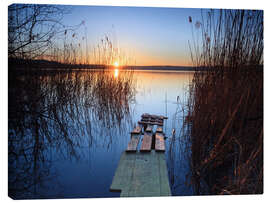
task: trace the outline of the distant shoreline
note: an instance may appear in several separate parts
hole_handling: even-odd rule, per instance
[[[167,71],[165,70],[170,71],[195,71],[195,67],[178,66],[133,66],[131,67],[130,68],[130,69],[137,70],[162,70]]]
[[[48,69],[52,70],[53,69],[63,69],[67,70],[80,69],[87,69],[92,70],[97,69],[101,69],[108,68],[104,66],[106,65],[99,65],[91,64],[93,65],[75,64],[65,64],[57,62],[50,61],[44,60],[35,60],[15,59],[9,59],[8,62],[8,68],[11,69],[38,69],[36,70],[44,69],[42,70]],[[154,65],[156,66],[124,66],[119,69],[134,70],[149,70],[168,71],[195,71],[196,67],[184,66],[158,66]]]

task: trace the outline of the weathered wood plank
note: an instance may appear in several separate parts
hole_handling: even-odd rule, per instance
[[[148,152],[151,151],[152,139],[152,133],[149,133],[145,132],[144,135],[142,142],[142,143],[140,151],[144,152]]]
[[[149,125],[151,124],[147,125],[146,132],[152,132],[153,126],[154,125]]]
[[[146,122],[150,121],[149,120],[148,118],[142,118],[141,121]]]
[[[155,153],[153,150],[151,153],[144,154],[140,153],[137,153],[135,164],[133,172],[133,178],[127,191],[125,188],[121,193],[121,197],[141,197],[160,196],[161,192],[160,179],[159,162],[159,158]]]
[[[165,157],[165,153],[160,153],[153,151],[149,153],[141,153],[137,152],[132,154],[124,152],[122,154],[110,188],[111,191],[116,191],[121,192],[120,197],[135,197],[158,196],[170,196],[171,194],[168,177],[167,168]]]
[[[141,126],[140,127],[139,125],[135,127],[131,133],[134,134],[140,134],[142,129]]]
[[[155,138],[155,149],[156,151],[160,151],[164,152],[165,150],[165,146],[164,135],[161,133],[156,133]]]
[[[110,188],[111,191],[120,191],[124,188],[129,187],[132,177],[132,173],[135,163],[136,157],[136,153],[132,154],[125,152],[122,153],[122,154],[119,162],[111,185]]]
[[[137,147],[140,139],[140,135],[138,134],[132,134],[131,136],[131,140],[129,141],[128,146],[126,150],[128,152],[135,152],[137,151]]]
[[[138,121],[139,124],[148,125],[148,124],[151,125],[163,125],[163,123],[159,122],[151,122],[147,121],[149,122],[142,121]]]
[[[167,167],[165,156],[165,154],[163,153],[156,152],[157,157],[158,155],[159,163],[160,179],[160,196],[171,196],[171,192],[169,182],[168,176]]]
[[[159,126],[158,124],[156,131],[157,132],[162,133],[163,131],[163,126]]]
[[[149,114],[145,113],[140,116],[143,118],[148,118],[152,116]]]
[[[145,118],[159,119],[168,119],[168,117],[160,115],[154,115],[146,114],[147,113],[141,115],[143,116],[140,117]]]

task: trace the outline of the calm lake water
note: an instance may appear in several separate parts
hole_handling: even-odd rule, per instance
[[[80,70],[69,72],[44,71],[25,73],[9,74],[9,140],[8,144],[9,156],[9,175],[8,179],[9,196],[18,199],[46,198],[119,197],[118,193],[108,191],[121,154],[126,148],[130,138],[130,132],[143,113],[146,113],[169,116],[163,125],[167,137],[166,142],[166,159],[171,190],[173,195],[193,195],[192,187],[187,181],[189,169],[189,164],[187,158],[188,152],[185,148],[186,144],[181,132],[182,126],[182,114],[181,109],[185,104],[188,93],[188,85],[193,76],[193,72],[139,71],[84,71]],[[175,129],[175,136],[171,133]]]

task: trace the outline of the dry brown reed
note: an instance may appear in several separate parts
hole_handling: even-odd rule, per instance
[[[188,105],[188,114],[185,125],[189,125],[190,130],[189,137],[191,144],[191,165],[194,187],[197,194],[257,194],[263,192],[263,66],[263,11],[239,10],[223,10],[217,11],[211,10],[206,15],[202,14],[202,22],[197,23],[198,32],[201,32],[201,38],[190,43],[190,47],[194,64],[198,67],[195,73],[191,87]],[[188,22],[192,22],[191,17]]]

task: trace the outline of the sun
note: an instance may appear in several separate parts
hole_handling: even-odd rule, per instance
[[[119,63],[116,61],[115,60],[114,65],[115,67],[119,67]]]

